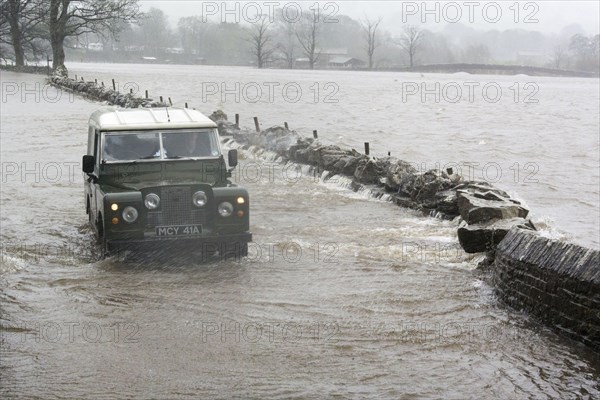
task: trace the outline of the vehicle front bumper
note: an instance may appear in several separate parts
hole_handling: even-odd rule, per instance
[[[111,251],[116,250],[142,250],[159,251],[176,249],[180,249],[210,251],[222,251],[225,245],[234,250],[236,245],[244,245],[252,241],[252,232],[240,232],[206,236],[177,236],[167,237],[149,236],[142,239],[106,239],[107,249]]]

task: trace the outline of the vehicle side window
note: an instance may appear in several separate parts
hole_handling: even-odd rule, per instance
[[[99,151],[98,153],[99,145],[99,134],[98,130],[95,130],[94,133],[93,153],[97,161],[99,158]]]
[[[95,132],[94,128],[90,126],[89,128],[88,135],[87,151],[87,155],[93,155],[95,154],[94,149],[95,151],[94,144],[94,132]]]

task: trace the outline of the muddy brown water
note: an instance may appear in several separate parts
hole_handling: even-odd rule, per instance
[[[500,305],[475,268],[480,258],[463,253],[456,245],[456,221],[439,221],[344,188],[344,181],[323,183],[305,170],[285,169],[263,154],[245,150],[237,178],[251,191],[251,226],[255,240],[247,259],[202,261],[187,254],[167,254],[160,257],[99,259],[86,221],[79,161],[84,152],[87,118],[99,105],[65,95],[56,102],[9,98],[2,104],[1,127],[2,184],[1,203],[2,266],[0,270],[2,341],[0,373],[2,397],[9,398],[213,398],[591,398],[600,396],[600,362],[586,348],[558,336],[521,313]],[[43,83],[42,77],[2,73],[2,83],[8,82]]]

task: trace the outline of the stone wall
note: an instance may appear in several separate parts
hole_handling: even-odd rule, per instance
[[[273,127],[258,132],[241,129],[228,121],[223,113],[214,113],[210,117],[218,123],[220,135],[230,136],[238,143],[247,147],[254,146],[274,152],[285,162],[289,161],[312,166],[322,171],[328,171],[328,176],[343,175],[353,179],[356,189],[366,184],[391,195],[397,205],[418,210],[426,214],[448,219],[453,219],[460,216],[463,221],[458,229],[458,239],[464,250],[469,253],[477,253],[493,250],[512,226],[517,226],[527,230],[535,230],[533,223],[526,219],[529,212],[518,200],[512,198],[505,192],[485,182],[467,181],[450,170],[444,171],[434,169],[420,172],[417,164],[391,157],[371,157],[360,153],[354,149],[344,149],[334,145],[326,145],[311,138],[304,138],[284,127]]]
[[[88,81],[72,79],[60,73],[57,73],[48,78],[49,83],[57,87],[65,90],[74,92],[78,94],[96,101],[106,102],[112,105],[116,105],[127,108],[148,107],[164,107],[167,105],[164,102],[156,101],[150,98],[140,98],[131,93],[124,94],[98,83],[95,81]]]
[[[492,283],[499,297],[508,304],[519,310],[524,310],[549,325],[562,334],[587,344],[596,351],[600,353],[600,251],[545,238],[534,232],[512,228],[498,246],[495,253],[495,260],[491,266]]]

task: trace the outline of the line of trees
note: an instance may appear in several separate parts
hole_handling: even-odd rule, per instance
[[[52,51],[53,69],[64,69],[65,55],[65,43],[67,39],[91,33],[101,36],[114,36],[119,33],[125,23],[136,23],[140,14],[137,0],[3,0],[0,4],[0,22],[1,42],[12,46],[16,67],[21,68],[25,66],[25,55],[27,51],[35,57],[42,52],[48,54],[48,46]]]
[[[15,61],[17,66],[23,66],[25,62],[25,56],[26,52],[35,54],[39,52],[41,44],[38,39],[43,35],[43,20],[44,14],[40,12],[39,6],[41,2],[32,0],[3,0],[0,6],[0,42],[12,45],[14,52]]]
[[[598,62],[600,50],[600,35],[596,35],[591,38],[581,34],[577,34],[571,37],[568,49],[557,52],[555,49],[554,58],[556,68],[559,68],[563,65],[570,66],[570,54],[574,59],[574,64],[576,68],[585,70],[590,69],[598,70]]]
[[[421,56],[429,56],[433,53],[448,54],[447,60],[441,61],[450,63],[454,62],[479,63],[483,64],[493,62],[492,53],[488,45],[481,43],[471,43],[455,57],[451,55],[443,35],[437,35],[413,25],[405,25],[400,35],[392,38],[387,32],[382,34],[379,29],[382,18],[373,19],[365,17],[355,29],[359,29],[369,70],[375,68],[377,58],[384,61],[386,56],[393,52],[394,47],[400,50],[409,67],[415,67],[419,63]],[[318,20],[319,11],[304,16],[299,23],[294,24],[284,21],[277,23],[267,23],[266,15],[250,27],[252,47],[251,52],[257,61],[257,66],[261,68],[278,57],[286,60],[288,69],[294,67],[294,55],[300,53],[307,59],[309,68],[313,69],[319,58],[321,45],[324,41],[326,26]],[[539,51],[524,51],[516,61],[524,64],[536,62],[557,68],[573,68],[581,70],[598,71],[600,46],[598,35],[588,37],[580,33],[572,35],[566,45],[556,45],[553,52],[543,60],[544,53]],[[376,58],[376,51],[385,43],[381,56]]]
[[[326,66],[333,58],[364,59],[364,65],[370,69],[440,63],[512,63],[570,69],[598,71],[599,36],[588,36],[577,26],[566,27],[559,35],[546,35],[532,31],[514,30],[481,32],[460,24],[450,24],[441,32],[432,32],[413,25],[404,25],[396,36],[381,28],[382,18],[365,17],[360,20],[337,14],[334,21],[328,21],[320,10],[311,7],[294,21],[276,9],[272,16],[260,15],[251,23],[212,22],[201,16],[184,17],[172,28],[166,14],[160,9],[152,8],[142,15],[135,0],[0,0],[0,57],[8,58],[7,47],[12,50],[10,56],[18,67],[23,66],[29,57],[51,56],[54,69],[64,68],[65,52],[79,59],[114,61],[138,61],[143,58],[166,62],[203,63],[233,65],[254,65],[258,67],[307,68]]]
[[[368,69],[376,68],[376,51],[382,44],[382,36],[379,30],[382,18],[371,19],[366,17],[360,23],[344,16],[334,26],[323,17],[321,10],[311,8],[310,12],[303,13],[297,21],[291,20],[278,13],[278,19],[272,19],[266,15],[257,16],[257,21],[250,24],[245,28],[247,32],[245,35],[250,44],[248,51],[255,60],[257,68],[262,68],[275,62],[290,69],[294,68],[298,58],[305,58],[308,69],[314,69],[321,58],[324,47],[343,47],[351,42],[355,52],[364,50],[367,60]],[[193,37],[199,33],[210,29],[210,24],[203,23],[200,29],[200,17],[187,17],[181,19],[178,25],[184,49],[189,50],[187,43],[194,43]],[[404,50],[410,59],[410,66],[414,65],[416,53],[420,47],[421,31],[417,26],[407,26],[400,40],[399,48]],[[335,30],[360,32],[362,40],[359,47],[345,35]],[[335,40],[336,36],[343,40]]]
[[[138,24],[129,26],[122,32],[118,43],[103,43],[104,49],[132,52],[143,52],[145,56],[166,60],[177,59],[192,62],[196,59],[210,59],[211,64],[240,64],[247,65],[250,61],[259,68],[275,65],[291,69],[296,67],[298,59],[304,59],[307,68],[313,69],[321,62],[325,62],[322,53],[326,50],[332,48],[340,49],[345,48],[349,54],[359,54],[363,57],[363,44],[371,68],[376,67],[375,52],[382,44],[379,28],[381,18],[372,21],[367,18],[364,22],[359,22],[345,16],[339,16],[339,20],[334,23],[326,21],[320,10],[311,9],[294,18],[287,18],[278,10],[270,16],[258,15],[253,23],[216,23],[204,20],[202,16],[183,17],[178,22],[175,30],[169,28],[167,15],[163,11],[153,8],[146,13],[144,19]],[[353,36],[365,29],[364,40],[354,40]],[[146,38],[148,30],[153,32],[154,39],[152,43]],[[160,46],[156,46],[159,40],[163,42]]]
[[[251,52],[256,61],[257,68],[263,68],[267,63],[277,59],[284,60],[287,68],[294,68],[295,57],[300,54],[306,58],[309,69],[314,69],[321,55],[324,31],[328,27],[319,10],[312,9],[311,12],[303,14],[297,23],[282,17],[277,21],[269,21],[268,16],[262,15],[257,22],[251,24],[250,31]],[[366,16],[359,24],[360,31],[364,46],[364,51],[368,61],[367,64],[369,69],[373,69],[375,65],[375,54],[381,43],[381,35],[378,29],[383,18],[372,19]],[[406,53],[410,61],[410,67],[414,66],[416,54],[421,46],[422,31],[416,26],[408,25],[399,39],[399,45]]]

